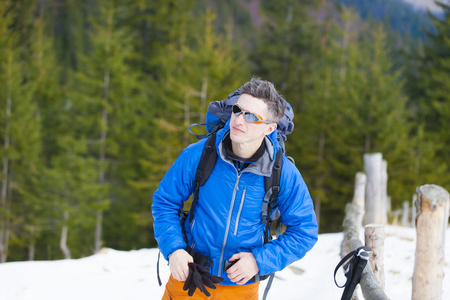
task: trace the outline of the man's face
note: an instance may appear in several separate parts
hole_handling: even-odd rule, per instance
[[[230,123],[230,137],[232,142],[243,145],[247,145],[251,147],[259,147],[265,135],[269,134],[276,129],[276,123],[268,124],[262,123],[258,124],[247,122],[244,118],[244,113],[237,116],[232,112]],[[264,121],[269,121],[267,105],[263,101],[248,94],[242,94],[236,103],[245,111],[251,112],[261,116]]]

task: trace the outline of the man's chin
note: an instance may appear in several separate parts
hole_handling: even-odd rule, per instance
[[[239,132],[236,133],[230,132],[230,138],[232,142],[238,143],[242,142],[243,138],[243,133],[239,133]]]

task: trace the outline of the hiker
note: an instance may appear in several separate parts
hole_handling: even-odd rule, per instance
[[[171,274],[162,299],[205,299],[205,295],[215,299],[258,299],[259,279],[282,269],[303,257],[317,243],[318,227],[312,201],[306,185],[295,165],[284,155],[277,139],[277,124],[284,114],[287,104],[271,82],[253,78],[240,88],[237,103],[232,106],[232,113],[224,127],[215,133],[215,141],[212,148],[217,152],[217,158],[207,181],[198,189],[194,183],[200,172],[196,170],[208,139],[203,139],[186,147],[168,171],[153,195],[152,207],[154,234],[162,254],[169,263]],[[268,217],[277,209],[286,228],[285,232],[275,240],[266,239],[270,233],[262,219],[262,208],[266,193],[265,178],[270,178],[276,167],[275,158],[278,152],[282,163],[278,187],[274,190],[276,201]],[[184,203],[197,190],[197,195],[188,217],[180,222],[180,216]]]

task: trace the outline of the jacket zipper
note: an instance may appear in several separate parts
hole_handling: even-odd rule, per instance
[[[191,225],[191,234],[193,238],[193,235],[195,223],[196,220],[194,219]],[[196,239],[192,238],[192,242],[190,246],[193,250],[195,247],[195,240]]]
[[[225,234],[221,251],[221,254],[219,264],[218,275],[220,278],[222,271],[223,263],[223,259],[225,247],[227,240],[230,225],[234,204],[235,202],[236,192],[239,188],[238,189],[238,184],[240,179],[241,173],[238,173],[234,188],[233,193],[232,199],[228,216]]]
[[[234,235],[237,235],[237,231],[239,223],[240,218],[240,214],[241,214],[245,198],[246,189],[244,189],[242,196],[240,205],[236,220],[235,227]]]

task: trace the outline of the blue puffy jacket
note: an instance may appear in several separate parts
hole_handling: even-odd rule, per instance
[[[284,156],[278,197],[275,207],[281,212],[281,219],[287,230],[276,239],[264,244],[265,224],[261,222],[261,213],[262,201],[265,193],[264,176],[270,176],[276,152],[281,150],[276,138],[276,131],[265,137],[266,151],[262,158],[246,167],[242,172],[238,172],[233,163],[223,159],[222,139],[229,131],[229,122],[217,133],[216,146],[218,153],[218,158],[214,169],[206,183],[200,188],[193,221],[185,220],[185,230],[190,246],[202,254],[211,258],[214,262],[211,273],[226,280],[221,284],[234,285],[223,270],[224,264],[233,254],[241,252],[252,252],[258,264],[260,276],[280,270],[303,257],[316,243],[318,235],[318,227],[312,201],[306,185],[295,165]],[[196,171],[206,139],[186,147],[166,174],[153,196],[152,211],[154,219],[154,233],[161,252],[166,259],[176,250],[186,248],[179,217],[184,203],[194,191],[193,183]]]

